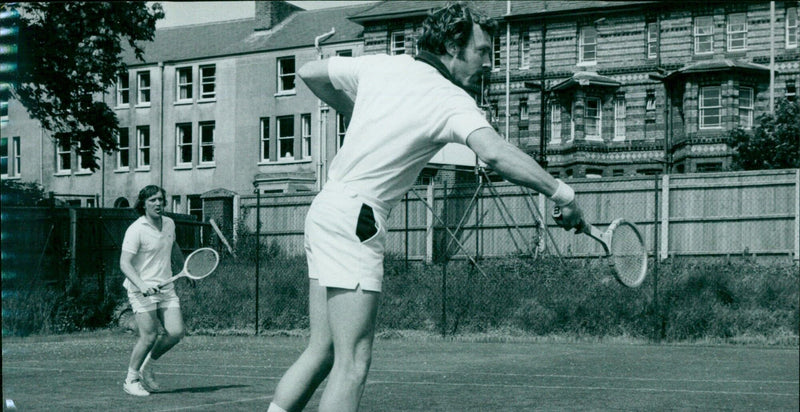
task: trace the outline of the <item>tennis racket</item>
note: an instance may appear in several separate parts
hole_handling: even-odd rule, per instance
[[[615,219],[604,232],[592,225],[583,221],[575,228],[577,233],[584,233],[601,244],[606,254],[610,266],[617,280],[626,287],[633,288],[640,286],[646,277],[647,265],[647,255],[642,235],[635,224],[624,219]],[[554,207],[553,216],[557,222],[561,217],[561,211],[559,207]]]
[[[206,277],[212,273],[216,268],[219,262],[219,255],[214,249],[205,247],[206,248],[200,248],[194,251],[185,259],[184,266],[181,272],[165,281],[158,284],[158,289],[182,277],[186,277],[194,280],[198,280]]]

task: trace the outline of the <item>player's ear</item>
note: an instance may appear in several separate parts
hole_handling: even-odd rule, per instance
[[[460,51],[460,47],[457,45],[455,41],[451,40],[447,40],[446,42],[445,40],[445,48],[446,52],[450,57],[454,58],[458,55]]]

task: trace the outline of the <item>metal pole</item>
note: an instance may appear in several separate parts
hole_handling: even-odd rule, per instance
[[[659,189],[658,185],[660,177],[658,173],[656,173],[654,181],[654,203],[655,207],[654,214],[654,243],[653,278],[653,312],[655,321],[654,330],[657,342],[661,340],[661,336],[659,328],[661,321],[660,311],[658,301],[658,288],[659,256],[659,236],[658,232],[659,220]]]
[[[540,147],[539,162],[541,167],[546,168],[547,163],[546,156],[546,123],[548,105],[546,96],[545,75],[546,69],[545,65],[546,39],[546,23],[543,19],[542,23],[541,36],[542,36],[541,43],[542,47],[541,52],[540,86]]]
[[[260,268],[260,249],[261,221],[260,217],[261,205],[260,189],[256,189],[257,206],[256,209],[256,263],[255,282],[255,335],[258,335],[259,327],[259,290]]]
[[[775,69],[774,60],[775,54],[774,45],[775,23],[775,2],[770,0],[770,59],[769,72],[770,76],[769,93],[769,113],[774,114],[774,74]]]
[[[405,255],[404,268],[406,272],[408,272],[409,254],[409,206],[408,202],[409,200],[407,192],[405,195],[405,233]]]

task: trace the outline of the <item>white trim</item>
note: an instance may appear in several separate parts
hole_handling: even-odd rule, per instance
[[[694,54],[699,55],[714,54],[714,25],[713,16],[699,16],[694,18],[693,25],[693,34]],[[700,38],[706,38],[707,37],[709,42],[702,42],[709,44],[709,50],[702,52],[698,51],[700,43]],[[701,26],[698,25],[698,21],[707,21],[711,22],[707,25],[701,27],[706,27],[711,30],[707,33],[698,33]]]
[[[722,98],[721,94],[722,90],[722,86],[705,86],[699,88],[698,105],[698,119],[699,123],[698,126],[700,130],[717,129],[722,129]],[[704,104],[703,94],[704,90],[708,90],[715,87],[718,91],[717,95],[718,105],[705,107]],[[718,109],[718,124],[714,126],[704,126],[704,110]]]
[[[747,37],[748,33],[747,20],[747,13],[734,13],[727,16],[726,28],[727,48],[728,51],[747,51]],[[744,21],[740,24],[744,27],[735,31],[730,27],[732,26],[731,21],[732,18],[737,18],[742,17]],[[732,36],[739,34],[743,35],[742,41],[743,45],[737,48],[733,48],[732,45],[733,40]]]

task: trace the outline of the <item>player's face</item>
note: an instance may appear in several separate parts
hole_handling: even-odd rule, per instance
[[[469,39],[466,46],[459,52],[455,59],[455,65],[452,73],[455,79],[462,87],[473,92],[480,92],[481,80],[483,73],[491,68],[491,54],[492,56],[491,36],[486,32],[477,24],[473,24],[473,28]]]
[[[148,216],[152,217],[156,217],[160,216],[163,211],[165,202],[164,196],[160,192],[148,198],[145,202],[145,211]]]

